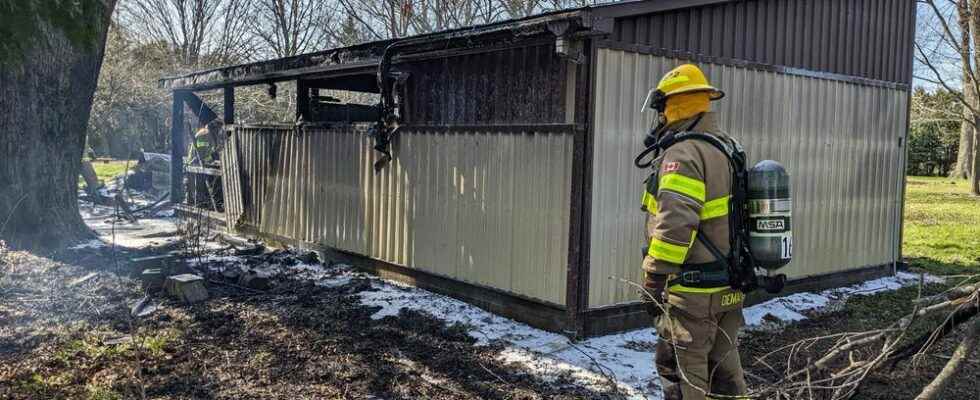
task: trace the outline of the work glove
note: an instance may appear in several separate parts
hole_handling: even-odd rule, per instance
[[[667,275],[657,274],[645,273],[645,280],[643,285],[645,290],[643,295],[647,312],[652,318],[656,318],[663,313],[663,309],[666,305],[666,293]]]

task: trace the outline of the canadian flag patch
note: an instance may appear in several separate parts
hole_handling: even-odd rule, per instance
[[[669,163],[664,163],[662,170],[665,173],[675,172],[679,170],[680,166],[679,162],[667,162]]]

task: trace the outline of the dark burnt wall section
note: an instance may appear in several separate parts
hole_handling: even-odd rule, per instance
[[[470,125],[564,123],[564,106],[562,100],[563,79],[565,79],[567,61],[555,53],[554,39],[546,41],[540,41],[518,46],[431,59],[406,62],[397,66],[397,70],[410,72],[406,90],[406,122],[415,125]]]
[[[743,0],[653,14],[617,18],[612,39],[616,41],[690,53],[696,55],[731,59],[846,75],[905,84],[911,84],[911,64],[915,6],[913,0]]]

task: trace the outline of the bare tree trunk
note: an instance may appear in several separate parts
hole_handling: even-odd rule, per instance
[[[9,14],[0,16],[0,25],[11,26],[15,19],[18,24],[2,40],[9,43],[23,43],[20,48],[0,53],[0,226],[0,237],[22,246],[56,246],[66,241],[90,234],[79,215],[77,204],[78,177],[88,120],[103,55],[106,35],[115,0],[100,0],[77,2],[74,6],[52,0],[32,0],[18,3]]]
[[[971,193],[980,196],[980,150],[980,119],[980,115],[973,115],[972,122],[973,135],[970,141],[972,145],[968,149],[966,156],[969,161],[969,178],[971,182]],[[969,23],[970,33],[974,47],[980,43],[980,1],[974,0],[970,2],[971,6]],[[980,110],[977,106],[980,101],[980,94],[974,85],[978,83],[976,75],[973,76],[971,88],[973,92],[972,104],[974,110]],[[973,63],[965,67],[970,68],[975,65],[980,65],[980,54],[973,50]],[[962,47],[967,48],[966,43]]]
[[[953,170],[950,175],[950,177],[961,179],[968,179],[971,175],[973,167],[974,130],[973,125],[964,121],[972,120],[973,120],[971,113],[968,108],[963,106],[963,116],[964,122],[961,124],[960,137],[957,158]],[[964,96],[967,101],[973,103],[975,97],[969,83],[964,83]],[[964,77],[965,81],[969,77]]]
[[[974,128],[972,162],[970,178],[971,184],[971,193],[976,196],[980,196],[980,151],[978,151],[977,147],[980,142],[980,130]],[[980,123],[980,118],[975,119],[975,123]]]
[[[958,0],[957,5],[957,20],[960,30],[960,45],[959,52],[961,60],[964,102],[975,105],[977,96],[974,89],[975,83],[972,78],[971,67],[971,28],[974,24],[970,1],[966,0]],[[970,178],[972,171],[974,142],[973,138],[975,127],[966,121],[975,121],[969,108],[964,105],[963,110],[964,123],[962,123],[957,161],[951,176],[962,179]]]

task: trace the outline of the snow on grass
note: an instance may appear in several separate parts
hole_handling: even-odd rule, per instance
[[[386,281],[375,280],[372,284],[373,290],[360,292],[362,305],[381,307],[371,318],[378,319],[396,315],[404,308],[427,312],[449,324],[462,324],[468,327],[470,335],[477,340],[477,345],[503,343],[505,348],[498,357],[503,362],[520,366],[544,378],[570,377],[579,383],[594,390],[609,390],[609,382],[604,375],[613,376],[619,391],[627,397],[643,399],[649,398],[646,387],[653,373],[652,354],[646,351],[635,351],[621,346],[628,341],[647,342],[651,348],[656,337],[652,328],[623,334],[591,339],[573,344],[564,335],[543,331],[491,313],[461,301],[416,288],[393,284]]]
[[[70,250],[95,249],[96,249],[108,246],[106,243],[98,239],[90,239],[92,240],[83,241],[76,244],[67,248]]]
[[[846,287],[830,289],[817,293],[807,292],[793,294],[773,299],[744,309],[744,314],[747,326],[751,329],[770,329],[784,322],[790,322],[803,320],[807,318],[803,313],[829,308],[843,303],[847,298],[857,295],[868,295],[891,290],[895,290],[905,286],[917,284],[920,276],[906,272],[900,272],[894,276],[881,278]],[[924,282],[929,283],[941,282],[942,278],[926,274]]]

